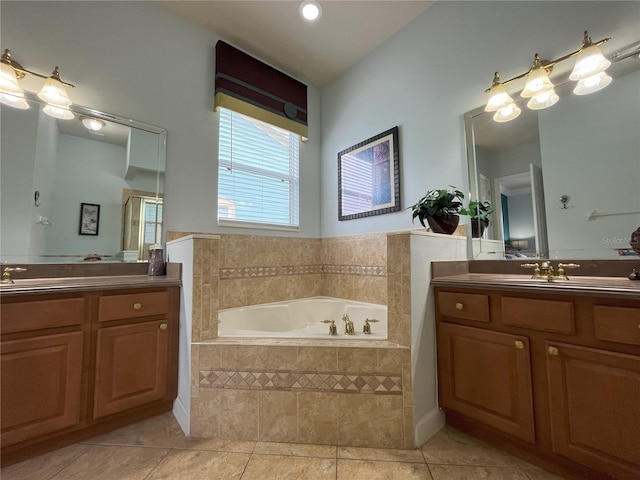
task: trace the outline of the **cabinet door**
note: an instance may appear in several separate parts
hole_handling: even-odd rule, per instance
[[[615,477],[623,479],[640,478],[640,357],[564,344],[547,342],[547,362],[552,430],[552,442],[554,451],[578,462],[609,473]]]
[[[453,410],[492,427],[535,444],[535,439],[529,342],[527,337],[513,335],[444,323],[440,323],[438,329],[438,370],[440,403],[442,407]]]
[[[96,378],[94,401],[94,418],[98,418],[167,397],[167,384],[169,335],[166,321],[155,321],[104,328],[97,331]]]
[[[69,333],[2,342],[1,367],[2,388],[1,393],[1,403],[2,445],[8,445],[76,425],[80,422],[80,410],[82,375],[83,332]]]

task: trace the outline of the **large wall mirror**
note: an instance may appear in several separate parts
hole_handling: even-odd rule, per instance
[[[479,108],[465,115],[470,190],[472,199],[491,202],[494,209],[488,226],[480,238],[473,238],[471,249],[473,259],[507,259],[528,257],[574,259],[640,259],[629,245],[631,233],[640,226],[640,60],[637,54],[615,63],[607,70],[614,80],[606,89],[581,97],[571,93],[575,82],[563,82],[556,90],[561,97],[558,103],[547,109],[536,111],[527,109],[524,102],[518,102],[523,114],[510,122],[498,123],[492,120],[492,115]]]
[[[70,107],[76,118],[69,120],[55,119],[45,114],[41,103],[29,94],[29,109],[17,109],[4,106],[0,109],[2,154],[1,197],[1,261],[5,263],[45,263],[86,261],[100,258],[104,261],[145,261],[148,257],[149,244],[162,242],[162,215],[166,148],[166,131],[162,128],[77,105]]]

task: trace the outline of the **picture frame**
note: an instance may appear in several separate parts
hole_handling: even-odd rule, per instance
[[[338,153],[338,215],[339,221],[344,221],[395,212],[401,210],[400,199],[400,177],[398,135],[400,129],[396,126],[388,130],[357,144]]]
[[[99,231],[100,208],[100,204],[81,203],[80,214],[79,235],[98,235]]]

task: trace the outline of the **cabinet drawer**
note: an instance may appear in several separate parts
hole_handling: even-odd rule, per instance
[[[104,296],[100,297],[98,317],[98,321],[107,321],[156,315],[164,315],[169,313],[170,303],[170,297],[167,291],[160,292],[143,292],[131,294]]]
[[[490,322],[489,305],[489,295],[462,293],[442,292],[438,292],[438,303],[439,313],[444,316],[486,322]]]
[[[79,325],[83,323],[85,315],[85,298],[68,298],[66,299],[56,299],[11,303],[3,303],[0,307],[0,314],[2,319],[0,330],[2,334],[56,327]]]
[[[594,321],[595,337],[600,340],[636,345],[640,345],[640,308],[604,306],[596,305],[594,308]]]
[[[512,297],[503,297],[501,301],[502,319],[502,324],[527,328],[536,330],[569,334],[575,333],[575,325],[573,303],[553,300],[542,300]]]

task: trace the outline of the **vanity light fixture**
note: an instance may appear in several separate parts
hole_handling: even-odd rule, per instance
[[[82,125],[83,123],[84,127],[91,131],[96,132],[102,129],[105,125],[105,123],[101,120],[90,117],[81,117]]]
[[[63,119],[75,118],[69,107],[72,103],[65,91],[65,85],[74,89],[74,85],[65,82],[60,79],[59,70],[57,66],[49,77],[26,69],[12,57],[9,49],[6,49],[0,59],[0,103],[16,108],[25,109],[30,108],[25,98],[24,91],[18,84],[18,80],[24,78],[27,73],[46,80],[37,97],[48,103],[42,111],[53,117]]]
[[[299,9],[299,13],[304,20],[311,22],[317,21],[321,17],[322,13],[322,9],[320,5],[317,1],[313,0],[305,0],[300,4]]]
[[[526,77],[526,82],[520,97],[530,98],[527,104],[528,108],[535,110],[547,108],[558,102],[559,98],[549,77],[555,65],[574,56],[577,56],[576,63],[569,79],[578,83],[572,92],[578,95],[584,95],[600,90],[610,84],[613,79],[604,72],[612,63],[602,55],[599,46],[607,42],[611,38],[606,38],[597,42],[593,43],[585,30],[582,48],[552,61],[542,61],[536,52],[533,64],[529,71],[500,83],[496,72],[492,87],[486,90],[490,95],[484,111],[497,111],[493,118],[497,122],[505,122],[516,118],[520,113],[518,108],[515,104],[510,108],[509,96],[504,85],[520,79]],[[498,114],[505,108],[504,114]],[[517,113],[513,114],[517,108]]]

